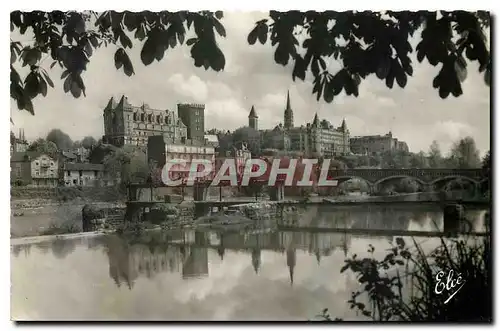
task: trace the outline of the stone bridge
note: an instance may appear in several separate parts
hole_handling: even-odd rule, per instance
[[[431,189],[437,184],[445,184],[451,181],[459,179],[470,182],[476,187],[484,180],[483,169],[338,169],[329,171],[329,175],[341,183],[348,180],[358,178],[368,183],[370,187],[375,188],[384,183],[396,179],[409,178],[413,179],[423,187],[427,187]]]

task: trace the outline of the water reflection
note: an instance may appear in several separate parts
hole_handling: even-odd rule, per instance
[[[347,317],[351,313],[346,302],[359,285],[352,275],[339,273],[346,255],[365,253],[369,244],[375,245],[377,254],[385,256],[385,250],[394,241],[392,236],[369,237],[357,234],[295,231],[272,231],[234,232],[180,230],[145,233],[139,237],[127,239],[114,235],[93,238],[58,240],[35,244],[12,245],[12,287],[13,315],[60,319],[154,319],[158,320],[187,319],[308,319],[327,307],[339,317]],[[432,231],[442,217],[438,211],[404,211],[394,214],[373,209],[369,212],[365,210],[341,210],[327,214],[322,211],[311,212],[312,217],[304,223],[325,227],[339,225],[343,228],[361,226],[368,228]],[[479,222],[482,214],[478,213],[470,216]],[[36,278],[24,276],[35,274]],[[435,244],[429,240],[429,247]]]

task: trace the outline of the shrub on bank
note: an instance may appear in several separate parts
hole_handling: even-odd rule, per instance
[[[50,235],[60,235],[64,234],[77,233],[81,232],[81,228],[74,224],[68,224],[66,223],[62,224],[58,224],[52,223],[47,229],[43,230],[40,234],[41,236]]]
[[[120,201],[126,198],[125,191],[118,186],[94,187],[31,187],[15,186],[11,188],[11,198],[20,199],[50,199],[62,202],[71,201],[78,198],[86,199],[96,201]]]
[[[373,257],[373,245],[368,251],[372,257],[360,259],[356,255],[346,260],[341,272],[352,271],[357,277],[361,290],[354,292],[348,302],[350,308],[375,321],[382,321],[481,322],[492,322],[492,312],[491,245],[489,237],[478,239],[465,238],[448,240],[441,238],[441,245],[429,254],[424,253],[422,247],[413,240],[414,249],[410,249],[402,238],[397,238],[394,246],[382,261]],[[436,293],[436,274],[440,271],[444,272],[442,279],[445,283],[450,270],[454,271],[454,279],[458,279],[458,272],[466,282],[460,292],[448,302],[444,302],[453,292]],[[332,321],[341,321],[329,314],[326,308],[318,317],[323,320]],[[392,270],[395,266],[405,266],[405,274]],[[363,296],[368,301],[362,302]]]

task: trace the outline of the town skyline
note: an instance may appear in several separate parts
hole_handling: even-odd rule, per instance
[[[35,116],[17,109],[16,104],[11,102],[11,115],[14,123],[13,131],[17,134],[19,128],[23,128],[29,140],[44,136],[53,128],[59,128],[77,140],[89,135],[99,139],[103,134],[103,110],[110,98],[126,95],[133,104],[147,103],[151,108],[175,110],[176,103],[202,103],[206,105],[205,116],[205,128],[231,130],[248,125],[248,115],[253,104],[259,117],[259,128],[271,128],[283,122],[283,112],[286,105],[286,94],[289,89],[296,126],[312,122],[315,113],[337,126],[345,119],[352,136],[373,135],[384,135],[390,131],[401,140],[407,142],[411,151],[427,151],[433,140],[438,140],[443,151],[448,150],[455,141],[466,136],[473,136],[482,156],[490,147],[490,90],[477,70],[477,65],[469,62],[468,77],[463,84],[464,94],[457,98],[441,99],[432,85],[432,79],[439,69],[427,63],[414,62],[414,74],[404,90],[396,86],[390,90],[375,78],[369,77],[361,85],[358,99],[341,93],[330,105],[312,95],[311,77],[307,77],[305,82],[293,82],[291,78],[292,66],[281,67],[274,62],[272,48],[268,45],[248,46],[246,37],[256,21],[267,14],[264,12],[228,12],[223,19],[227,32],[227,38],[217,39],[226,56],[226,69],[219,73],[194,67],[188,48],[177,48],[167,52],[165,60],[146,67],[139,63],[140,46],[130,49],[130,56],[135,65],[135,75],[128,77],[114,67],[113,62],[114,49],[110,47],[96,50],[84,76],[87,83],[87,97],[76,98],[63,92],[59,66],[49,69],[51,61],[45,61],[42,66],[46,68],[55,84],[55,89],[49,89],[46,98],[38,97],[34,100]],[[13,33],[11,37],[17,40],[18,36]],[[19,36],[23,41],[27,36]]]
[[[54,129],[59,129],[70,136],[73,141],[81,140],[86,137],[91,136],[97,140],[102,139],[104,132],[104,123],[101,118],[101,125],[102,127],[101,134],[94,135],[90,134],[84,134],[75,138],[72,131],[66,131],[62,128],[57,126],[49,128],[46,132],[42,132],[37,136],[27,135],[24,127],[16,125],[18,123],[11,124],[11,131],[17,136],[21,134],[30,141],[40,138],[45,138],[50,131]],[[295,118],[294,123],[296,127],[305,126],[313,122],[314,116],[318,115],[319,119],[329,121],[334,127],[338,127],[344,120],[349,130],[349,119],[344,116],[339,123],[332,122],[331,117],[319,115],[319,112],[306,112],[312,115],[311,119],[307,119],[302,123],[298,123],[296,119],[303,118],[293,105],[293,101],[291,101],[292,105],[293,114]],[[121,98],[125,97],[133,105],[138,107],[144,105],[151,109],[160,110],[168,110],[177,113],[177,104],[188,103],[179,101],[169,107],[157,107],[144,101],[140,103],[129,99],[127,95],[117,95],[110,97],[107,103],[112,99],[116,102],[119,102]],[[258,124],[260,130],[271,130],[276,126],[284,124],[283,114],[281,120],[276,116],[276,123],[268,123],[261,121],[261,115],[258,111],[256,105],[252,105],[248,112],[249,115],[253,106],[259,118]],[[383,136],[392,133],[395,138],[399,138],[396,133],[398,130],[393,131],[390,127],[387,132],[371,132],[360,134],[351,131],[350,134],[351,138],[371,136]],[[248,115],[246,121],[234,127],[226,127],[220,126],[216,127],[212,127],[205,125],[205,132],[215,129],[222,131],[233,131],[236,129],[249,126]],[[442,141],[435,139],[439,144],[445,154],[456,141],[469,135],[478,143],[475,136],[464,132],[464,134],[456,136],[457,138],[449,144],[449,148],[443,148]],[[490,148],[488,143],[487,149],[482,149],[477,145],[481,156],[487,153]],[[418,153],[422,151],[427,152],[432,140],[428,147],[419,150],[415,150],[410,147],[410,152]],[[285,94],[283,113],[286,107],[289,89]],[[210,115],[210,109],[205,108],[205,121]],[[410,146],[411,142],[404,141]],[[32,117],[37,117],[31,115],[27,114]],[[106,106],[101,110],[103,111]]]

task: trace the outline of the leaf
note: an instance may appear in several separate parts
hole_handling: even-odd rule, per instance
[[[70,90],[73,97],[78,98],[79,98],[81,94],[81,90],[77,82],[72,80]]]
[[[263,23],[258,25],[258,37],[259,41],[261,44],[265,44],[267,40],[268,34],[268,25]]]
[[[132,41],[130,39],[123,30],[119,30],[121,31],[120,37],[120,41],[124,48],[132,48]]]
[[[43,76],[48,84],[50,85],[50,87],[54,88],[54,86],[53,82],[48,75],[48,74],[42,71]]]
[[[41,79],[39,81],[40,93],[45,97],[47,94],[47,82],[46,84],[45,80]]]
[[[63,84],[63,88],[65,93],[69,92],[70,88],[71,88],[72,82],[71,75],[68,75],[65,80]]]
[[[127,53],[124,50],[122,57],[122,61],[125,74],[130,77],[132,75],[135,73],[134,70],[133,66]]]
[[[221,19],[223,18],[223,12],[221,11],[216,11],[215,13],[215,17],[220,20]]]
[[[198,38],[191,38],[187,40],[186,44],[187,46],[191,46],[192,45],[198,41]]]
[[[57,63],[57,61],[55,61],[50,65],[50,69],[52,69]]]
[[[114,58],[115,66],[117,70],[121,68],[123,64],[122,61],[122,56],[123,50],[124,49],[120,48],[115,52]]]
[[[256,42],[258,35],[258,30],[259,26],[257,25],[249,34],[247,38],[247,40],[250,45],[254,45]]]
[[[401,70],[396,77],[397,82],[400,87],[403,88],[406,86],[407,81],[407,77],[403,71]]]
[[[343,266],[340,271],[341,273],[345,272],[348,268],[349,267],[347,264]]]
[[[30,72],[26,78],[25,81],[25,91],[28,97],[32,99],[38,95],[40,91],[39,89],[40,87],[38,77],[36,73],[34,72]]]
[[[156,40],[156,34],[151,32],[148,38],[144,44],[142,49],[141,52],[141,59],[144,65],[148,65],[152,63],[155,57],[155,53],[157,49]]]
[[[467,70],[465,61],[461,62],[458,58],[454,63],[454,68],[458,78],[461,81],[459,82],[464,82],[467,77]]]
[[[395,240],[397,245],[400,249],[403,249],[405,247],[405,243],[404,239],[403,239],[399,237],[398,236]]]
[[[327,103],[331,103],[333,101],[334,95],[334,81],[332,80],[330,81],[325,83],[324,86],[324,99]]]
[[[213,22],[214,22],[214,26],[218,34],[223,37],[226,37],[226,31],[224,27],[219,21],[214,19]]]

